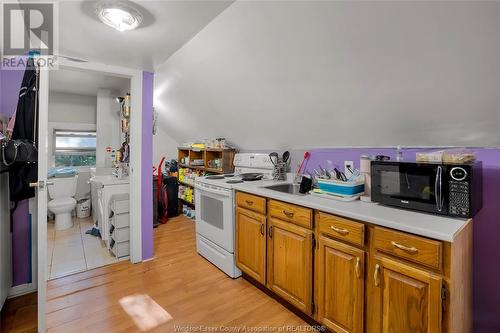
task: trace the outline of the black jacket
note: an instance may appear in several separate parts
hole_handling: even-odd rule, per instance
[[[37,143],[38,117],[38,92],[37,77],[33,59],[29,59],[27,65],[24,75],[19,95],[19,98],[16,110],[16,121],[13,129],[12,140],[25,139]],[[10,201],[17,202],[26,199],[31,198],[35,196],[35,189],[29,187],[29,182],[36,182],[38,179],[38,167],[37,163],[28,163],[16,162],[9,167],[9,179]]]

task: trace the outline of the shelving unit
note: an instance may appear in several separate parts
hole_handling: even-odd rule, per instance
[[[178,162],[179,169],[187,169],[200,175],[213,174],[222,174],[234,172],[234,167],[233,162],[234,156],[237,151],[233,149],[213,148],[200,149],[198,148],[178,147]],[[179,171],[179,185],[188,188],[188,191],[194,199],[194,181],[184,179],[184,172]],[[179,196],[180,203],[186,204],[194,209],[195,203],[190,202]],[[203,160],[203,165],[193,165],[193,160]]]
[[[236,150],[232,149],[212,148],[201,149],[180,147],[178,149],[178,159],[180,168],[186,168],[204,171],[208,173],[223,174],[233,172],[234,168],[233,161]],[[203,160],[205,165],[193,165],[193,160]],[[184,159],[188,158],[190,164],[183,163]],[[221,161],[219,163],[215,163],[216,159]],[[220,164],[220,167],[213,167],[217,164]]]

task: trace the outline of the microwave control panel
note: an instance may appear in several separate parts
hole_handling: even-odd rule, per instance
[[[470,197],[469,193],[470,193],[469,183],[467,181],[463,181],[449,180],[449,212],[451,215],[462,216],[468,216],[470,209]]]

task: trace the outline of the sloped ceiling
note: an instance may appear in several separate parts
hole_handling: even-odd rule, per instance
[[[157,69],[155,76],[155,106],[160,115],[160,127],[178,142],[215,137],[225,137],[245,149],[289,148],[328,146],[460,145],[499,146],[500,110],[500,2],[488,2],[348,1],[344,2],[330,1],[238,1],[233,4]]]
[[[98,89],[108,89],[120,92],[130,90],[130,80],[125,78],[109,76],[102,73],[94,72],[88,72],[64,69],[50,71],[49,80],[50,92],[55,92],[91,96],[97,96]]]
[[[105,25],[98,20],[95,14],[95,7],[98,1],[73,1],[61,0],[59,4],[59,28],[60,54],[97,62],[117,65],[150,71],[163,62],[204,27],[215,17],[230,5],[232,1],[221,0],[201,1],[192,0],[186,1],[160,0],[135,1],[134,6],[139,8],[144,16],[144,24],[136,30],[124,32],[117,31]]]

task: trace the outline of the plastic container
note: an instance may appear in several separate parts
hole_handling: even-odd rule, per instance
[[[352,181],[345,182],[337,180],[333,180],[329,179],[328,180],[322,179],[317,179],[317,187],[322,191],[337,195],[346,196],[354,196],[364,192],[365,186],[365,182],[364,177],[358,177],[356,180]]]
[[[77,200],[76,211],[77,218],[86,218],[90,217],[91,209],[91,202],[90,198],[86,198],[78,201]]]

